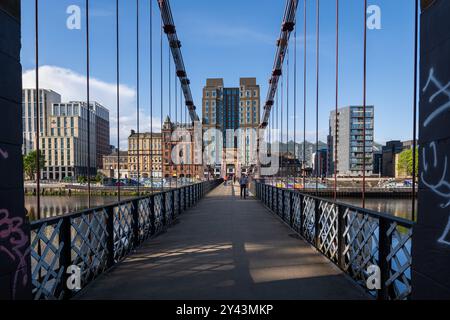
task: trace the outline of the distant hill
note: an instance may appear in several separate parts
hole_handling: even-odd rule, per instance
[[[299,159],[303,159],[303,152],[304,144],[303,142],[299,143],[295,143],[293,141],[289,141],[288,144],[284,143],[280,143],[280,152],[286,152],[295,153],[297,158]],[[313,153],[315,153],[316,149],[316,145],[317,144],[306,141],[305,146],[305,159],[308,164],[312,164]],[[325,149],[327,148],[327,144],[321,141],[319,141],[318,145],[318,149]]]
[[[280,152],[287,152],[294,153],[294,149],[298,159],[303,159],[303,142],[299,143],[295,143],[295,148],[293,141],[289,141],[288,144],[284,143],[280,143]],[[306,161],[308,164],[312,164],[312,160],[313,154],[316,150],[316,144],[306,141],[305,147],[306,155]],[[374,152],[381,151],[382,149],[382,145],[374,141]],[[318,149],[327,149],[327,143],[319,141],[318,145]]]

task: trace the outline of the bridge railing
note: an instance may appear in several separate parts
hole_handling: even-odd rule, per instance
[[[296,191],[279,188],[259,182],[255,182],[256,195],[266,206],[283,220],[297,233],[333,262],[367,292],[374,297],[381,300],[402,300],[409,299],[411,294],[411,273],[412,259],[411,250],[413,222],[386,214],[376,212],[337,202],[330,201]],[[379,271],[380,279],[380,289],[371,289],[373,283],[371,275],[373,266]]]
[[[146,240],[163,232],[181,213],[194,205],[209,191],[220,183],[220,181],[209,181],[182,187],[130,200],[123,201],[106,206],[90,209],[67,215],[36,221],[31,224],[31,260],[33,295],[35,299],[69,299],[75,294],[67,284],[72,280],[70,272],[73,267],[80,269],[80,287],[83,288],[102,273],[121,260]]]

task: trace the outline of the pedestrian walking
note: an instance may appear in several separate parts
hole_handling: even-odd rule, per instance
[[[239,182],[240,184],[240,197],[246,199],[247,195],[247,191],[248,179],[246,175],[242,175]]]

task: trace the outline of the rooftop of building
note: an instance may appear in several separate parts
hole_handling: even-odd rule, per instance
[[[204,87],[224,87],[224,79],[222,78],[207,78],[206,81],[206,86]],[[239,79],[239,82],[240,86],[258,86],[257,83],[257,79],[254,77],[243,77]]]
[[[240,86],[257,86],[256,80],[257,79],[253,77],[249,77],[247,78],[240,78]]]
[[[102,156],[104,157],[117,157],[117,151],[115,151],[107,155]],[[128,151],[119,151],[119,156],[124,157],[124,156],[128,156]]]
[[[157,138],[161,138],[162,134],[158,132],[154,133],[156,132],[150,133],[152,132],[142,132],[138,134],[135,130],[131,130],[131,132],[129,138],[133,138],[137,137],[142,138],[152,138],[150,137]]]
[[[223,78],[208,78],[206,81],[206,87],[222,87],[224,86],[224,82]]]

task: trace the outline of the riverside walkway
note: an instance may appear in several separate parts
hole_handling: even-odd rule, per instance
[[[207,195],[198,205],[180,216],[179,222],[160,236],[145,243],[134,253],[107,273],[101,276],[78,295],[79,299],[252,299],[368,299],[367,295],[357,286],[352,283],[339,269],[307,243],[294,235],[292,231],[257,200],[251,197],[246,200],[239,199],[239,190],[237,186],[220,186]]]

